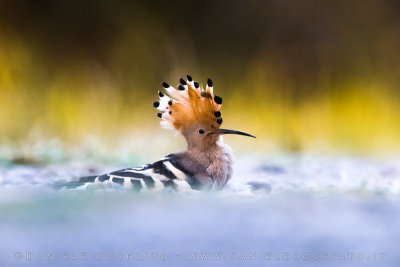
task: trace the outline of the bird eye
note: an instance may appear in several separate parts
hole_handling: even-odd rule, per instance
[[[204,134],[204,130],[202,129],[201,128],[198,132],[200,133],[198,134]]]

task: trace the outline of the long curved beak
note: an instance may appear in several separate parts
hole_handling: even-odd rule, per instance
[[[243,132],[235,130],[225,129],[219,129],[215,131],[210,133],[211,134],[233,134],[246,136],[256,138],[256,137],[250,134]]]

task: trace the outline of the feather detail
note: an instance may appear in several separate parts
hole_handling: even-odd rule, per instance
[[[157,108],[157,109],[163,113],[167,111],[167,109],[169,106],[168,102],[171,101],[172,101],[172,99],[160,91],[159,92],[159,96],[160,98],[158,102],[159,104]]]
[[[188,75],[186,81],[181,78],[179,86],[176,89],[164,82],[163,86],[169,96],[159,91],[160,100],[153,103],[153,106],[162,112],[161,117],[161,124],[163,128],[172,129],[182,132],[188,127],[194,124],[201,122],[208,123],[217,129],[220,125],[217,121],[216,114],[221,116],[220,110],[223,99],[213,94],[213,84],[210,78],[207,81],[206,91],[195,81]]]

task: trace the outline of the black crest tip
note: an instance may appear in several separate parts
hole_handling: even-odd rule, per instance
[[[154,102],[153,103],[153,107],[158,108],[160,103],[158,102],[160,101],[156,101]]]
[[[165,88],[169,88],[170,86],[168,83],[164,82],[163,81],[162,86]]]
[[[162,117],[162,113],[157,113],[157,115],[160,119]]]
[[[222,98],[216,95],[214,97],[214,101],[218,104],[222,104]]]
[[[215,111],[217,112],[214,112],[215,117],[219,118],[220,116],[221,118],[221,112],[219,111]]]
[[[195,88],[199,88],[199,83],[198,82],[194,82],[194,84]]]
[[[190,75],[187,75],[187,80],[190,82],[192,82],[193,79],[192,78]]]
[[[179,80],[182,85],[186,85],[187,84],[185,80],[183,78],[179,78],[181,79]]]
[[[171,99],[168,103],[169,107],[170,106],[172,105],[172,101]]]
[[[223,120],[224,119],[220,118],[218,120],[217,118],[217,123],[220,124],[222,124]]]
[[[209,79],[207,80],[207,84],[209,87],[213,87],[213,83],[211,79]]]
[[[181,84],[178,86],[178,90],[183,91],[185,90],[185,87]]]
[[[160,91],[159,90],[159,95],[160,97],[164,97],[164,94]]]

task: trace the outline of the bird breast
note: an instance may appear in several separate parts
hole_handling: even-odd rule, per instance
[[[210,160],[210,164],[206,170],[208,174],[214,181],[213,187],[217,189],[222,189],[230,179],[232,175],[232,166],[234,159],[233,153],[231,148],[227,145],[223,143],[222,138],[221,138],[217,145],[217,148],[209,154]]]

